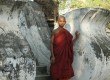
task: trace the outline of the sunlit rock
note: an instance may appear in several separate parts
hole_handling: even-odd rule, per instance
[[[74,61],[73,66],[75,73],[75,75],[72,80],[109,80],[110,78],[110,73],[109,75],[110,69],[110,38],[106,32],[106,25],[109,21],[110,23],[110,11],[104,9],[94,8],[80,8],[82,9],[77,9],[72,11],[65,14],[66,20],[67,18],[67,23],[65,27],[74,37],[75,31],[79,31],[80,35],[78,40],[74,43]]]

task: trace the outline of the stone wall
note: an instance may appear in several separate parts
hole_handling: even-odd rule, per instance
[[[110,37],[106,32],[106,24],[110,22],[110,11],[105,9],[99,8],[79,8],[81,9],[76,9],[70,12],[65,14],[65,15],[67,22],[66,26],[64,27],[74,36],[75,31],[79,31],[80,35],[78,40],[74,43],[74,58],[73,67],[75,74],[75,76],[70,80],[109,80],[110,78],[110,73],[109,75],[110,69]]]
[[[18,1],[16,2],[9,3],[7,2],[1,2],[0,5],[0,80],[35,80],[36,74],[36,64],[39,65],[49,65],[49,58],[50,54],[49,47],[50,35],[50,31],[48,26],[46,22],[45,16],[39,4],[38,4],[34,2],[24,2]],[[39,63],[36,63],[37,62]]]

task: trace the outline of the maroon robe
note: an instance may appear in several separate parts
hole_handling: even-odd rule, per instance
[[[69,78],[73,76],[74,76],[74,72],[72,67],[73,57],[73,43],[72,38],[74,37],[70,34],[71,33],[66,30],[67,29],[62,28],[59,32],[54,34],[53,47],[53,53],[55,57],[55,62],[53,63],[51,63],[50,70],[50,74],[52,78],[56,79],[65,78]]]

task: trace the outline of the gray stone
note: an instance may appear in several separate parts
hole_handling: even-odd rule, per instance
[[[34,80],[51,80],[50,77],[50,75],[40,75],[36,76],[36,79]]]
[[[79,8],[81,9],[76,9],[72,11],[65,14],[64,16],[65,16],[67,21],[67,25],[65,27],[73,36],[74,38],[75,34],[75,31],[78,31],[80,34],[79,38],[74,44],[74,58],[73,67],[75,74],[75,76],[70,80],[109,80],[110,78],[110,73],[109,75],[110,69],[110,38],[106,32],[106,25],[109,21],[110,23],[110,11],[105,9],[99,8]]]
[[[39,65],[43,64],[44,66],[49,65],[49,59],[48,59],[50,55],[49,47],[50,35],[48,26],[46,22],[44,14],[41,9],[41,6],[38,4],[34,2],[24,2],[18,1],[10,3],[3,1],[5,2],[0,3],[0,60],[0,80],[35,80],[36,74],[36,68],[36,64]],[[47,68],[44,67],[44,72],[47,73],[46,71]],[[41,73],[43,68],[41,69]],[[36,62],[37,60],[37,64]],[[44,74],[46,75],[48,74]],[[39,72],[40,74],[40,71]]]

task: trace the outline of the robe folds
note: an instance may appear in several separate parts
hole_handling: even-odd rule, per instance
[[[71,33],[66,30],[67,29],[62,28],[59,32],[54,34],[53,47],[53,53],[55,57],[55,62],[53,63],[51,63],[50,68],[50,72],[51,78],[57,79],[64,78],[69,78],[73,76],[74,76],[74,72],[72,67],[73,57],[73,43],[72,38],[74,37],[70,34]]]

